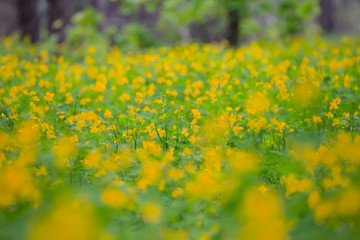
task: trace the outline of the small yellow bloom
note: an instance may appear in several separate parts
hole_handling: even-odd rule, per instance
[[[101,200],[107,205],[113,208],[122,208],[127,206],[128,202],[128,197],[121,191],[117,189],[113,188],[108,188],[104,190],[101,195]]]
[[[48,102],[50,102],[54,101],[54,93],[47,92],[45,97],[43,99]]]
[[[104,115],[107,119],[112,118],[112,114],[111,111],[107,110],[106,110],[104,114]]]
[[[144,204],[141,208],[143,215],[145,221],[152,223],[159,223],[162,217],[162,210],[161,206],[156,203],[149,202],[149,203]]]
[[[179,188],[177,188],[173,190],[171,194],[173,198],[175,198],[183,194],[183,189]]]

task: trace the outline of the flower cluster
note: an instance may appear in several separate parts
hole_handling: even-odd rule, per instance
[[[358,40],[344,37],[341,41],[332,42],[319,38],[310,40],[294,39],[284,44],[277,42],[256,42],[234,49],[222,44],[190,44],[133,52],[122,52],[117,46],[91,45],[73,46],[67,43],[56,47],[44,44],[33,46],[8,37],[0,47],[0,239],[75,239],[79,240],[96,239],[289,239],[356,239],[360,230],[360,104],[360,50]]]

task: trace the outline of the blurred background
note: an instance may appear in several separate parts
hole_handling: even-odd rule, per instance
[[[78,44],[82,41],[101,37],[112,43],[124,48],[143,48],[179,42],[219,42],[225,39],[233,46],[249,41],[260,39],[274,39],[292,36],[315,34],[329,34],[333,36],[346,34],[351,35],[358,34],[360,29],[360,0],[256,0],[252,1],[240,0],[0,0],[0,37],[12,34],[34,43],[51,38],[60,43],[66,41],[73,44]]]

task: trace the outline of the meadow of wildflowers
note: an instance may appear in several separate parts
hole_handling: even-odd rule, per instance
[[[103,44],[73,47],[66,44],[50,47],[45,44],[31,45],[9,38],[2,39],[0,48],[0,239],[58,240],[169,239],[360,239],[360,47],[358,39],[344,37],[340,40],[329,41],[319,38],[309,40],[297,39],[281,42],[256,42],[234,49],[222,44],[189,44],[138,51],[126,52]]]

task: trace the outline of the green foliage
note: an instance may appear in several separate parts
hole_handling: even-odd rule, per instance
[[[156,42],[154,38],[147,28],[139,24],[135,23],[130,23],[132,24],[127,24],[119,33],[115,34],[114,39],[115,44],[122,47],[124,49],[129,50],[133,50],[146,48],[154,46]]]
[[[100,41],[109,41],[101,33],[99,35],[100,25],[104,18],[104,16],[93,8],[88,8],[84,10],[77,13],[72,17],[72,21],[73,25],[69,27],[67,34],[66,42],[71,46],[78,46],[82,45],[89,46],[96,43]]]
[[[294,0],[281,0],[279,6],[278,17],[279,15],[279,22],[282,35],[290,35],[299,34],[304,32],[305,25],[308,20],[313,20],[315,16],[319,14],[318,1],[314,0],[304,0],[300,1]]]

